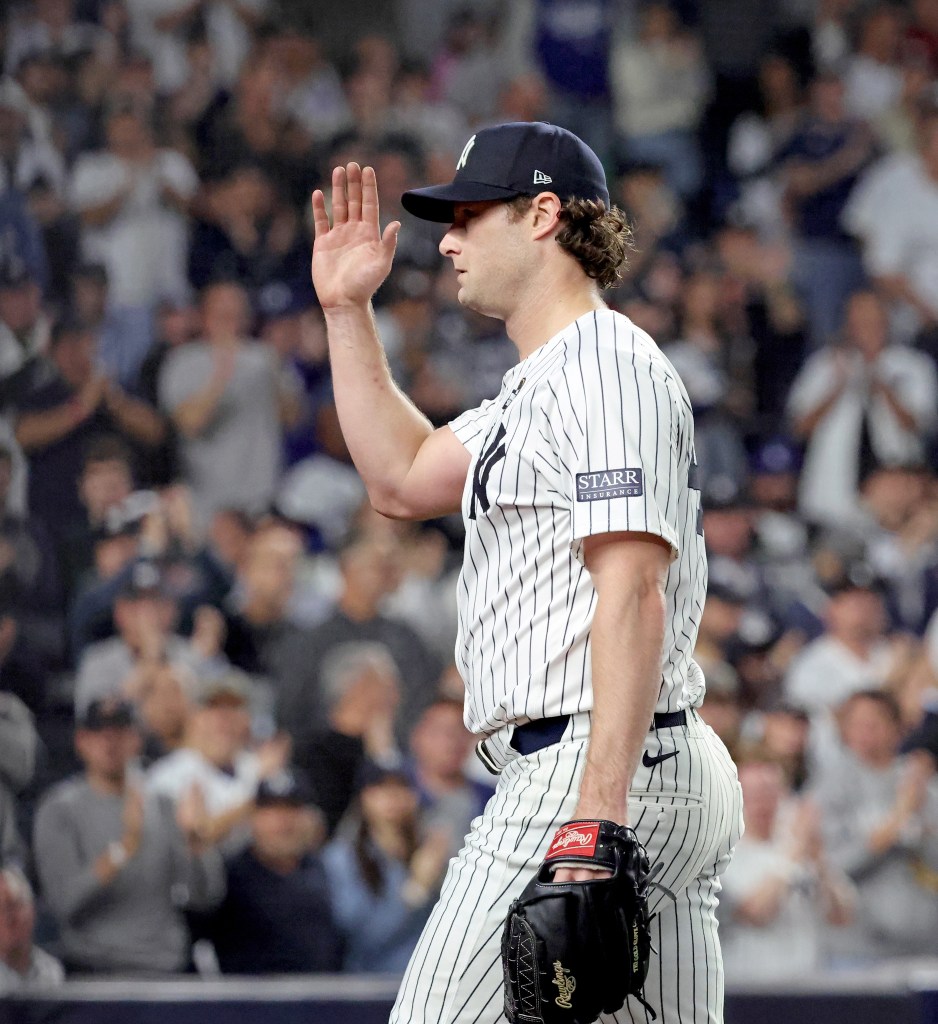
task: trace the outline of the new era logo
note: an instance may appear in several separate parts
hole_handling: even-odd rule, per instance
[[[643,495],[643,471],[639,469],[610,469],[576,474],[576,501],[590,501],[637,497]]]
[[[533,182],[535,185],[542,184],[548,184],[552,183],[552,179],[550,176],[539,170],[534,170]]]

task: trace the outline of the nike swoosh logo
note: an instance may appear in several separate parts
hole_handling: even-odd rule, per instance
[[[679,751],[675,750],[663,754],[652,757],[649,755],[647,751],[643,752],[642,762],[645,767],[650,768],[668,759],[677,755]]]

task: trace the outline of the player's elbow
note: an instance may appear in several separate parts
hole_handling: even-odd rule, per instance
[[[375,487],[368,487],[368,498],[373,509],[381,515],[390,519],[407,521],[420,518],[410,503],[406,501],[397,489]]]

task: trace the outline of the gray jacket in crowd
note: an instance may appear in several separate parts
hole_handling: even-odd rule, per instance
[[[183,910],[209,910],[221,902],[225,890],[223,858],[213,849],[193,857],[177,825],[172,802],[164,796],[146,796],[142,843],[136,855],[128,860],[109,884],[102,884],[93,870],[94,861],[123,834],[123,798],[99,793],[81,776],[54,786],[37,812],[34,837],[34,855],[44,901],[57,919],[61,930],[61,956],[70,970],[146,974],[182,971],[188,964],[190,940]]]
[[[868,959],[892,956],[938,955],[938,892],[926,879],[938,877],[938,791],[932,783],[918,822],[898,844],[878,856],[869,850],[869,837],[894,809],[899,784],[905,767],[901,758],[884,770],[875,770],[851,755],[845,755],[820,778],[816,794],[822,808],[825,843],[832,862],[850,876],[857,888],[856,921],[850,928],[838,929],[837,951],[845,957]]]

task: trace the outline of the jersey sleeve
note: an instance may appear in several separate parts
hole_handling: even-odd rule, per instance
[[[466,411],[448,423],[449,427],[472,456],[476,456],[480,450],[491,411],[497,400],[491,399],[484,401],[480,406]]]
[[[562,489],[572,516],[572,540],[615,531],[647,532],[663,538],[670,546],[675,557],[679,551],[681,530],[678,520],[685,503],[679,501],[682,473],[686,482],[691,416],[682,387],[664,359],[651,359],[644,350],[618,342],[614,345],[582,345],[580,358],[569,363],[555,388],[558,400],[552,418],[552,433],[559,439],[557,463]]]

